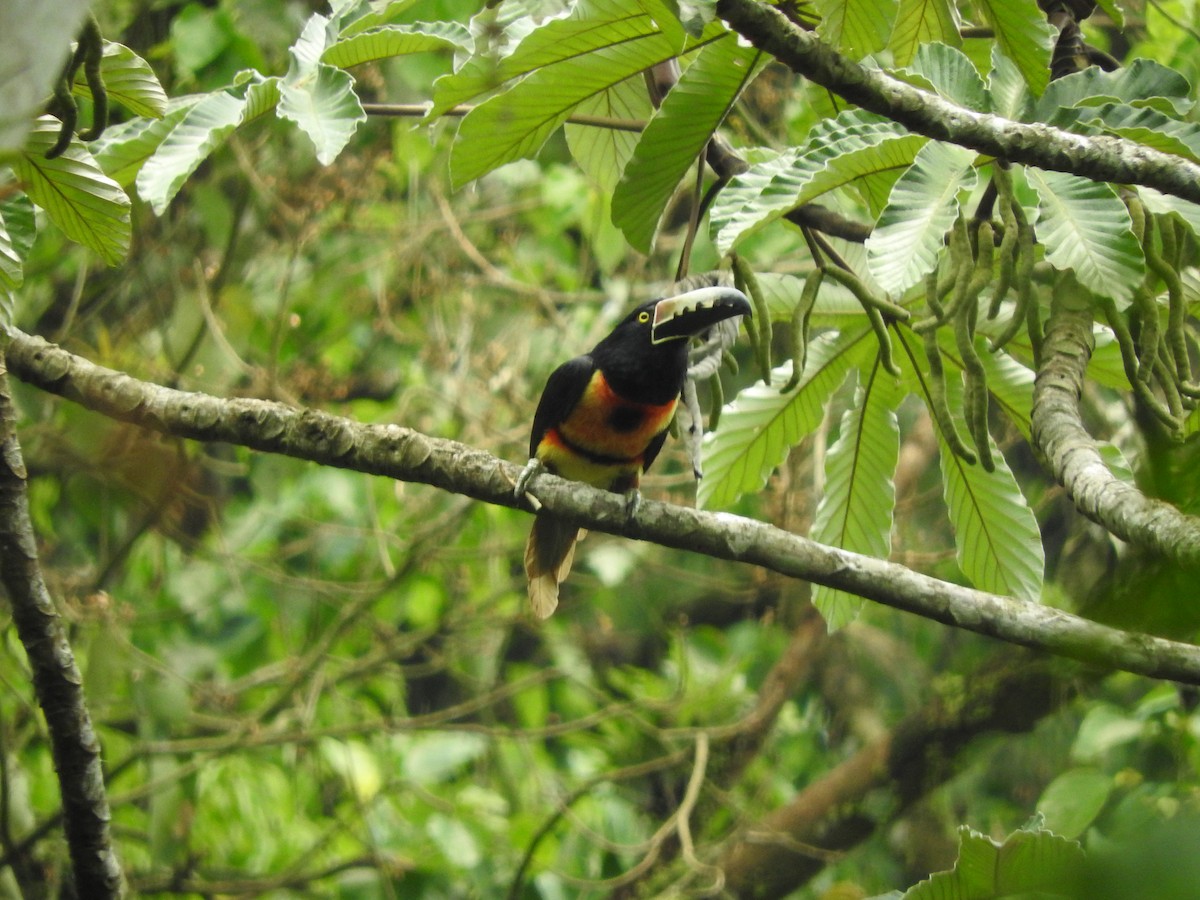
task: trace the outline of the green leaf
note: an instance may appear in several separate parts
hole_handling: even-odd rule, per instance
[[[901,126],[867,112],[852,110],[817,125],[801,148],[783,154],[771,161],[754,166],[750,171],[736,177],[718,197],[710,213],[711,228],[720,252],[727,252],[740,240],[802,203],[810,202],[836,188],[849,186],[874,174],[893,172],[897,178],[911,163],[927,139],[910,133]]]
[[[201,94],[171,100],[167,113],[159,118],[138,118],[110,126],[89,148],[104,172],[124,188],[133,183],[142,166],[158,149],[167,135],[171,133],[187,115],[190,109],[204,98]]]
[[[839,334],[825,332],[810,343],[804,372],[798,387],[785,395],[778,389],[791,375],[791,363],[774,370],[772,387],[759,382],[744,390],[723,410],[718,431],[707,434],[702,445],[702,467],[705,474],[698,487],[697,505],[703,508],[729,506],[744,492],[760,490],[773,470],[782,463],[794,445],[818,426],[824,414],[824,406],[833,390],[844,380],[848,371],[878,349],[873,333],[868,327]]]
[[[825,468],[825,489],[816,512],[810,537],[823,543],[886,560],[890,552],[895,494],[893,479],[899,451],[899,430],[895,411],[903,395],[895,379],[877,362],[864,371],[852,407],[843,414],[838,438],[828,452]],[[856,617],[863,602],[861,597],[818,585],[813,592],[813,601],[831,631],[846,625]]]
[[[882,49],[886,46],[896,8],[894,0],[816,0],[816,5],[821,17],[818,30],[824,40],[852,58],[858,59]]]
[[[979,900],[1046,893],[1073,894],[1085,857],[1082,847],[1077,843],[1042,829],[1021,829],[1011,834],[1001,843],[963,825],[959,830],[960,840],[959,855],[953,870],[936,873],[904,894],[904,900]]]
[[[660,46],[656,54],[666,53],[661,59],[673,58],[683,47],[683,33],[666,34],[646,9],[618,0],[586,0],[576,6],[569,18],[552,20],[530,32],[511,53],[497,61],[478,53],[457,72],[438,79],[434,86],[434,102],[429,115],[434,117],[459,104],[478,97],[516,78],[549,67],[557,67],[570,61],[581,60],[617,45],[650,41]]]
[[[58,140],[60,121],[47,115],[39,118],[30,135],[25,150],[15,162],[14,169],[32,201],[41,208],[69,239],[95,250],[107,265],[116,265],[128,255],[131,239],[130,200],[118,184],[104,174],[85,147],[75,139],[61,156],[49,161],[44,155]]]
[[[976,6],[993,29],[996,43],[1002,53],[1014,62],[1033,95],[1040,96],[1048,85],[1050,60],[1057,33],[1046,21],[1035,0],[978,0]]]
[[[906,66],[922,46],[939,43],[957,47],[962,45],[956,8],[947,0],[900,0],[889,43],[896,66]]]
[[[612,198],[612,221],[622,231],[631,245],[643,253],[650,254],[659,221],[679,182],[698,157],[741,93],[772,57],[752,47],[741,44],[736,35],[730,33],[707,45],[684,71],[644,130]]]
[[[17,194],[0,202],[0,286],[14,290],[22,284],[24,263],[31,249],[37,233],[36,218],[33,204],[26,194]]]
[[[883,290],[899,296],[936,268],[946,233],[959,215],[961,196],[974,188],[978,176],[973,166],[976,155],[974,151],[949,144],[933,141],[921,148],[910,167],[895,183],[886,206],[866,243],[870,272]]]
[[[365,31],[393,23],[402,17],[406,16],[410,10],[420,5],[425,0],[385,0],[385,2],[371,2],[371,12],[354,19],[340,28],[339,37],[344,39]],[[339,23],[342,19],[342,15],[338,15]],[[355,4],[350,4],[351,12]]]
[[[991,99],[991,109],[996,115],[1015,120],[1024,119],[1023,113],[1030,102],[1031,94],[1015,64],[1001,52],[998,46],[993,45],[991,55],[992,68],[988,77],[988,93]]]
[[[115,101],[135,115],[156,118],[166,113],[168,99],[153,70],[147,62],[127,47],[118,43],[105,42],[101,64],[101,75],[109,101]],[[92,94],[82,67],[77,73],[72,88],[73,93],[91,100]]]
[[[450,165],[453,185],[459,187],[507,163],[534,155],[582,101],[598,95],[613,85],[675,55],[674,45],[659,32],[604,47],[537,70],[505,92],[478,105],[463,119],[451,151]]]
[[[1043,816],[1048,827],[1065,838],[1074,838],[1081,834],[1095,819],[1106,803],[1113,788],[1113,778],[1094,768],[1077,768],[1068,770],[1059,775],[1046,787],[1036,805],[1036,809]]]
[[[336,37],[331,20],[316,13],[307,22],[298,40],[289,50],[291,60],[288,72],[280,86],[280,96],[277,110],[279,117],[294,121],[315,145],[318,160],[325,166],[334,161],[356,131],[359,124],[367,119],[353,87],[354,79],[347,73],[319,60]]]
[[[1037,522],[1002,454],[990,439],[995,468],[990,474],[977,464],[972,465],[952,453],[939,431],[944,495],[955,537],[959,567],[975,586],[982,590],[1032,602],[1040,601],[1044,569],[1044,552]],[[946,388],[948,404],[960,434],[967,434],[966,424],[961,417],[963,386],[959,377],[947,371]],[[988,352],[979,339],[977,349],[981,356]]]
[[[1174,214],[1190,228],[1194,236],[1200,237],[1200,205],[1140,185],[1137,190],[1149,211],[1161,214]]]
[[[1192,108],[1191,87],[1186,78],[1169,68],[1149,59],[1135,59],[1129,66],[1110,73],[1094,67],[1056,79],[1048,87],[1034,108],[1033,117],[1035,121],[1057,122],[1063,110],[1083,106],[1100,106],[1112,103],[1122,103],[1137,107],[1154,108],[1165,114],[1183,115]]]
[[[985,84],[971,60],[959,50],[940,43],[924,45],[919,49],[910,66],[899,73],[907,77],[916,76],[942,97],[961,106],[980,111],[989,111],[991,103]]]
[[[602,193],[611,198],[626,165],[639,141],[639,132],[572,124],[564,126],[567,143],[574,159]],[[635,76],[610,87],[590,98],[584,100],[575,108],[575,115],[589,115],[631,121],[645,120],[654,112],[641,77]]]
[[[1200,162],[1200,124],[1179,121],[1151,108],[1140,108],[1124,104],[1107,104],[1094,110],[1079,110],[1078,121],[1086,123],[1108,133],[1124,137],[1160,151],[1180,156],[1195,162]]]
[[[465,26],[456,22],[433,22],[408,25],[385,25],[357,33],[350,37],[340,39],[325,50],[320,58],[322,62],[340,68],[347,68],[369,62],[408,54],[446,49],[465,49],[469,51],[473,46],[473,38]]]
[[[280,117],[294,121],[314,144],[318,161],[325,165],[332,163],[367,117],[353,89],[354,79],[347,73],[333,66],[321,64],[313,72],[285,78],[281,86],[278,113]]]
[[[1025,169],[1026,178],[1039,196],[1039,213],[1035,226],[1036,237],[1044,246],[1046,260],[1059,270],[1071,270],[1082,284],[1097,294],[1109,296],[1120,305],[1127,305],[1144,276],[1145,263],[1143,253],[1132,230],[1128,211],[1111,186],[1070,174],[1046,171],[1030,167]]]
[[[158,148],[137,172],[136,183],[139,196],[148,202],[156,213],[161,215],[186,180],[241,122],[247,100],[228,91],[216,91],[192,105],[163,138]]]

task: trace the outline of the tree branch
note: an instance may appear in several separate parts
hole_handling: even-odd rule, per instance
[[[583,527],[767,568],[777,573],[836,588],[955,627],[1110,668],[1200,685],[1200,647],[1103,626],[1066,612],[941,581],[893,563],[826,546],[755,520],[724,513],[714,513],[646,500],[631,518],[623,496],[544,474],[534,481],[534,492],[544,508]],[[521,469],[480,450],[398,426],[365,425],[310,409],[294,409],[279,403],[249,399],[225,399],[164,388],[91,363],[43,340],[10,329],[8,354],[10,371],[26,382],[117,419],[173,435],[207,441],[220,441],[404,481],[423,483],[497,505],[529,510],[526,500],[514,498],[513,487]]]
[[[1008,161],[1081,175],[1098,181],[1145,185],[1200,204],[1200,166],[1184,159],[1114,136],[1081,136],[1042,124],[1022,124],[999,116],[976,112],[849,60],[822,42],[817,36],[794,25],[778,9],[753,0],[718,0],[717,13],[757,47],[770,53],[794,71],[863,108],[885,116],[918,133],[934,139],[953,143]]]
[[[52,753],[61,791],[65,830],[78,897],[115,899],[124,890],[121,869],[111,841],[109,808],[103,778],[100,747],[83,697],[82,680],[57,611],[42,576],[26,493],[26,472],[15,428],[15,416],[4,366],[0,361],[0,578],[11,603],[13,620],[32,669],[34,689],[48,727]]]
[[[759,900],[784,896],[811,879],[826,865],[831,854],[853,848],[954,772],[961,754],[980,735],[991,731],[1026,732],[1068,698],[1071,693],[1047,663],[1025,655],[1008,661],[1003,671],[981,674],[968,696],[948,700],[939,698],[901,722],[897,727],[798,792],[791,800],[751,828],[727,850],[719,864],[725,874],[727,890],[735,897]]]
[[[1200,518],[1184,514],[1166,502],[1150,498],[1135,487],[1116,478],[1102,460],[1095,443],[1082,424],[1078,407],[1093,346],[1091,310],[1086,297],[1076,297],[1069,291],[1056,291],[1044,336],[1042,363],[1036,375],[1032,411],[1032,438],[1034,446],[1043,454],[1054,478],[1062,485],[1079,511],[1121,539],[1149,549],[1183,566],[1200,566]]]

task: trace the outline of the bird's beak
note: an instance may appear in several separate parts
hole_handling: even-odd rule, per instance
[[[743,293],[733,288],[717,286],[700,288],[672,297],[662,299],[654,306],[654,317],[651,329],[651,342],[656,345],[671,340],[696,336],[718,322],[737,316],[752,315],[751,304]]]

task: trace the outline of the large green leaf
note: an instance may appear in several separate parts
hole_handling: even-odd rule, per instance
[[[895,411],[903,394],[896,381],[878,362],[863,371],[853,404],[842,416],[839,435],[826,456],[824,491],[816,512],[810,537],[823,543],[886,560],[890,552],[895,493],[893,479],[899,451],[899,430]],[[860,597],[819,585],[813,592],[813,600],[830,630],[840,628],[855,618],[863,602]]]
[[[68,238],[96,251],[107,265],[115,265],[124,259],[128,252],[131,240],[130,201],[121,187],[106,175],[81,143],[74,139],[62,155],[54,159],[46,159],[44,154],[56,144],[61,126],[58,120],[48,115],[39,118],[30,134],[24,151],[14,164],[14,169],[30,198],[63,232]]]
[[[791,375],[791,363],[779,367],[773,374],[773,387],[759,382],[741,392],[723,411],[718,430],[706,435],[702,447],[702,467],[705,474],[698,488],[697,505],[708,508],[727,506],[745,492],[760,490],[773,470],[783,462],[791,448],[820,424],[829,395],[844,380],[849,369],[861,363],[877,347],[873,331],[862,327],[839,334],[827,332],[811,342],[803,375],[797,387],[788,393],[781,393],[779,388]]]
[[[974,188],[978,176],[973,166],[976,154],[971,150],[935,141],[927,144],[918,152],[912,166],[895,182],[888,202],[866,244],[871,274],[883,289],[894,295],[901,295],[936,267],[945,236],[959,215],[961,194]]]
[[[639,133],[631,131],[582,125],[567,124],[564,129],[568,145],[575,160],[598,188],[607,196],[611,197],[626,165],[638,143]],[[576,107],[575,115],[589,115],[628,121],[645,120],[654,112],[642,77],[636,76],[608,88],[596,95],[583,101]]]
[[[142,166],[157,150],[165,138],[183,119],[191,108],[203,99],[203,95],[191,95],[171,100],[165,114],[159,118],[136,118],[109,127],[90,147],[96,161],[107,174],[124,188],[133,183]]]
[[[105,42],[101,64],[101,75],[109,100],[118,103],[135,115],[154,118],[162,115],[167,111],[168,99],[166,94],[149,64],[127,47],[118,43]],[[76,75],[72,92],[91,100],[92,94],[82,67]]]
[[[1174,214],[1190,228],[1194,236],[1200,239],[1200,205],[1182,199],[1172,195],[1164,194],[1153,189],[1141,186],[1137,189],[1147,209],[1153,212],[1163,214]]]
[[[319,60],[336,37],[332,23],[327,17],[315,13],[307,22],[298,40],[289,50],[291,59],[288,71],[280,86],[280,97],[277,110],[280,117],[294,121],[314,144],[318,160],[325,165],[332,163],[351,138],[366,115],[353,89],[354,81],[350,74]]]
[[[898,73],[910,79],[914,76],[941,96],[954,103],[975,110],[987,112],[990,108],[990,100],[986,86],[971,60],[962,51],[942,43],[926,44],[920,48],[909,66]]]
[[[218,91],[204,97],[189,108],[162,139],[157,150],[142,165],[136,176],[137,193],[161,216],[185,181],[240,123],[246,106],[246,99],[227,91]]]
[[[816,0],[816,5],[821,17],[818,30],[824,40],[852,58],[858,59],[882,49],[886,46],[896,8],[895,0]]]
[[[906,66],[922,46],[940,43],[956,47],[961,45],[958,16],[954,5],[947,0],[900,0],[889,43],[896,66]]]
[[[347,73],[331,65],[319,64],[313,71],[285,78],[281,85],[281,95],[277,110],[280,117],[294,121],[313,143],[319,162],[327,166],[334,161],[361,124],[367,117],[353,89],[354,79]]]
[[[347,68],[374,61],[408,54],[445,49],[470,49],[473,45],[472,36],[465,26],[455,22],[423,22],[409,25],[382,25],[339,40],[324,50],[320,61],[339,68]]]
[[[1028,87],[1035,96],[1040,96],[1049,82],[1049,68],[1052,50],[1057,33],[1046,21],[1035,0],[980,0],[975,4],[993,30],[996,43],[1002,52],[1015,63]]]
[[[1003,456],[989,438],[995,469],[989,473],[981,465],[968,463],[952,452],[939,431],[944,497],[955,536],[958,563],[964,574],[979,589],[1033,602],[1040,600],[1044,566],[1044,553],[1037,522]],[[947,402],[960,434],[968,433],[962,415],[963,384],[959,375],[948,371],[945,379]],[[925,379],[928,368],[919,342],[911,341],[907,347],[925,367],[910,375],[912,390],[928,397]],[[982,340],[977,340],[978,352],[987,353]]]
[[[1105,104],[1095,109],[1075,109],[1079,120],[1108,133],[1118,135],[1155,149],[1183,157],[1194,162],[1200,162],[1200,124],[1180,121],[1153,109],[1123,104]]]
[[[1080,106],[1099,106],[1111,103],[1123,103],[1138,107],[1154,108],[1167,115],[1181,115],[1189,111],[1194,104],[1189,83],[1182,75],[1152,60],[1136,59],[1128,66],[1109,73],[1093,66],[1057,79],[1050,84],[1034,108],[1032,118],[1036,121],[1055,122],[1063,110]]]
[[[675,55],[674,45],[659,32],[635,40],[612,44],[598,50],[539,69],[505,92],[478,105],[463,119],[451,151],[451,175],[454,186],[461,186],[503,165],[521,158],[533,156],[582,101],[598,95],[613,85]]]
[[[1035,229],[1038,240],[1044,247],[1047,261],[1060,270],[1072,270],[1081,283],[1096,293],[1110,297],[1120,305],[1128,304],[1134,290],[1143,280],[1145,263],[1143,253],[1132,231],[1128,211],[1111,186],[1070,174],[1026,168],[1026,178],[1039,197],[1038,213]]]
[[[0,202],[0,287],[13,291],[22,284],[24,263],[36,237],[37,230],[34,207],[27,195],[19,193]]]
[[[734,34],[729,33],[704,47],[693,62],[684,70],[643,132],[612,198],[612,219],[633,247],[644,253],[650,252],[661,216],[681,179],[696,160],[743,90],[772,57],[751,46],[742,44]]]
[[[901,173],[909,166],[927,139],[913,134],[892,122],[859,110],[852,110],[816,125],[803,147],[783,154],[771,161],[754,166],[750,171],[736,177],[718,197],[710,213],[711,228],[719,249],[724,253],[738,241],[802,203],[809,202],[834,189],[852,185],[860,179],[883,172]]]
[[[991,102],[991,111],[997,115],[1008,119],[1021,120],[1031,100],[1031,94],[1015,63],[1002,53],[997,45],[993,45],[991,55],[992,67],[987,80],[988,92]]]
[[[653,53],[664,59],[677,55],[683,48],[683,33],[665,32],[646,8],[620,0],[587,0],[577,5],[569,18],[551,20],[532,31],[507,55],[497,60],[481,54],[474,56],[459,71],[438,79],[434,86],[434,101],[429,115],[436,116],[457,105],[476,98],[515,78],[549,67],[554,67],[572,60],[579,60],[617,45],[651,41],[660,48]]]
[[[953,870],[936,873],[903,894],[903,900],[985,900],[991,898],[1042,896],[1074,896],[1085,859],[1084,851],[1078,843],[1038,827],[1018,830],[1000,842],[964,826],[959,829],[960,839],[959,855]]]

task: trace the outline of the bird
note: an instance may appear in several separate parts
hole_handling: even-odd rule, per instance
[[[707,286],[643,303],[631,311],[589,352],[563,363],[550,374],[534,414],[528,462],[516,484],[516,495],[522,498],[531,479],[542,471],[625,495],[631,515],[638,508],[640,477],[659,455],[687,378],[690,339],[701,336],[719,321],[752,314],[750,300],[736,288]],[[543,510],[537,514],[525,549],[524,565],[533,615],[544,620],[558,607],[559,587],[570,570],[577,541],[582,536],[579,528]]]

